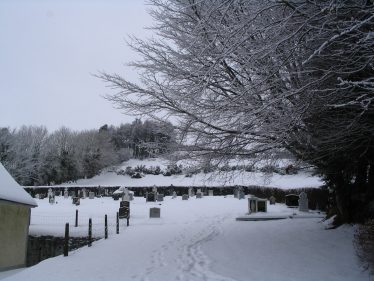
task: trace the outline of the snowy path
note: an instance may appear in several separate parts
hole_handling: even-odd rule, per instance
[[[235,222],[235,217],[244,213],[247,207],[247,201],[232,198],[214,197],[184,201],[179,198],[173,200],[167,196],[161,206],[156,203],[145,203],[143,198],[137,198],[131,205],[132,222],[129,228],[122,227],[119,235],[112,234],[107,241],[103,239],[94,243],[92,247],[85,247],[69,253],[69,257],[60,256],[46,260],[5,279],[9,281],[66,281],[90,281],[113,280],[136,281],[299,281],[327,280],[332,281],[367,281],[371,279],[361,270],[352,245],[353,227],[347,227],[326,231],[318,219],[306,219],[259,222]],[[105,213],[111,212],[117,209],[118,201],[106,199],[84,200],[79,207],[82,214],[101,217]],[[39,207],[33,211],[35,216],[49,215],[74,212],[76,207],[69,202],[61,200],[58,206],[50,206],[46,201],[40,202]],[[161,219],[149,219],[149,207],[161,207]],[[269,208],[281,212],[285,208],[278,204]],[[42,225],[31,225],[31,229],[35,227],[40,231]],[[46,230],[51,231],[50,225]]]

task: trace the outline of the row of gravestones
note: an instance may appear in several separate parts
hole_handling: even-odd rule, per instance
[[[263,212],[267,212],[267,199],[263,199],[252,196],[248,198],[248,209],[249,213]],[[293,197],[298,197],[297,203],[294,201],[291,203],[286,202],[288,206],[293,207],[298,207],[300,212],[309,212],[308,202],[308,198],[306,193],[301,191],[300,195],[295,195],[291,198],[296,199]],[[271,205],[275,204],[275,197],[273,196],[271,197],[270,197],[269,201]]]

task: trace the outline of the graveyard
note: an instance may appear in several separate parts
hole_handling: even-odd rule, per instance
[[[32,211],[30,230],[30,235],[37,236],[48,235],[56,237],[64,237],[65,225],[69,222],[69,233],[71,237],[87,237],[89,220],[92,222],[92,245],[70,250],[67,256],[61,255],[44,260],[34,266],[18,270],[5,279],[9,281],[28,280],[150,280],[161,281],[188,280],[221,280],[225,281],[272,280],[369,280],[367,274],[360,266],[352,244],[354,227],[346,225],[340,228],[327,230],[329,222],[322,219],[323,213],[317,211],[305,210],[305,202],[297,208],[291,208],[284,204],[238,192],[228,196],[213,196],[212,191],[205,192],[189,189],[187,194],[180,196],[174,193],[170,196],[163,196],[155,189],[141,197],[133,197],[125,190],[119,200],[115,200],[111,197],[82,197],[77,205],[71,196],[65,197],[61,194],[50,199],[36,199],[39,206]],[[237,218],[273,218],[278,216],[283,219],[259,220],[244,221]],[[117,229],[117,214],[123,208],[129,208],[127,213],[118,220],[119,224]],[[105,215],[108,219],[105,227]]]

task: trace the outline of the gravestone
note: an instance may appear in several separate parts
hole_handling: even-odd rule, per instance
[[[160,218],[160,208],[150,208],[150,218]]]
[[[55,204],[55,196],[53,195],[49,195],[49,203],[51,204]]]
[[[257,211],[260,212],[267,212],[267,199],[262,199],[258,198],[257,201]]]
[[[239,190],[238,193],[238,199],[241,200],[241,199],[245,199],[245,195],[243,190]]]
[[[189,198],[188,194],[183,194],[182,196],[182,200],[188,200]]]
[[[154,202],[156,201],[156,197],[154,192],[149,192],[151,193],[147,193],[146,196],[146,202]]]
[[[36,199],[40,199],[40,195],[38,194],[36,194],[35,197]]]
[[[159,202],[164,200],[164,195],[162,194],[157,194],[157,201],[159,201]]]
[[[152,189],[152,191],[153,193],[157,194],[157,188],[155,184]]]
[[[69,195],[68,192],[69,191],[64,191],[64,198],[67,199]]]
[[[196,198],[199,199],[203,198],[202,197],[202,193],[201,192],[197,192],[196,194]]]
[[[299,206],[299,211],[304,212],[309,212],[308,203],[308,198],[306,193],[305,192],[301,192],[301,194],[299,196],[299,202],[298,200]]]
[[[122,201],[130,201],[130,199],[129,192],[127,188],[125,188],[124,191],[124,193],[122,197]]]
[[[76,206],[80,205],[80,198],[78,197],[73,197],[72,200],[72,204],[75,204]]]
[[[120,207],[126,207],[130,208],[130,202],[128,201],[121,201],[120,203]]]
[[[134,200],[134,193],[130,192],[132,193],[129,193],[129,197],[130,201]]]
[[[189,197],[193,197],[194,195],[194,193],[193,188],[189,188],[188,191],[188,195]]]
[[[84,190],[79,190],[81,191],[78,191],[78,195],[81,200],[84,196],[83,191]]]
[[[208,193],[209,196],[214,196],[214,194],[213,190],[209,190]]]
[[[82,197],[84,200],[87,196],[87,192],[85,188],[83,188],[82,191]]]
[[[298,207],[299,205],[299,196],[295,194],[289,194],[285,196],[285,204],[289,207]]]
[[[177,194],[174,190],[172,194],[172,199],[175,199],[177,196]]]
[[[276,198],[273,196],[272,195],[269,199],[270,205],[275,205],[276,201]]]
[[[248,200],[248,212],[249,214],[254,213],[258,212],[257,211],[257,197],[249,197]]]
[[[49,187],[47,196],[49,199],[50,196],[54,196],[53,192],[51,188],[50,189]]]
[[[125,206],[124,207],[120,207],[119,210],[119,217],[120,219],[125,218],[129,218],[130,216],[130,208]],[[127,201],[123,201],[121,202],[125,202]]]
[[[95,193],[93,192],[89,192],[89,199],[94,199],[95,197]]]

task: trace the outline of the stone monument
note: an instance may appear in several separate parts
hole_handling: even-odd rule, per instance
[[[160,218],[160,208],[150,208],[150,218]]]
[[[309,212],[308,203],[308,198],[306,193],[305,192],[301,192],[299,196],[299,211],[304,212]]]

